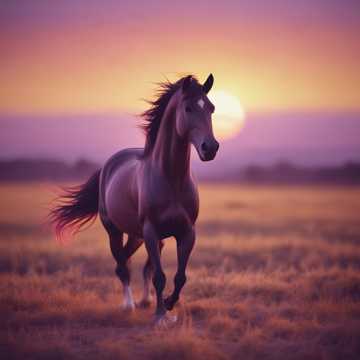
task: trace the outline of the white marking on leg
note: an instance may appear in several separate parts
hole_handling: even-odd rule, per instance
[[[129,285],[124,285],[123,292],[124,290],[124,298],[123,305],[124,309],[131,309],[131,310],[135,309],[135,305],[131,289]]]
[[[197,101],[197,104],[203,109],[205,104],[204,100],[201,98]]]

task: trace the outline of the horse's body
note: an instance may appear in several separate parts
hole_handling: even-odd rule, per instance
[[[105,223],[109,221],[123,232],[135,237],[143,237],[143,222],[148,213],[153,222],[157,224],[160,238],[175,236],[174,230],[179,231],[182,227],[195,224],[198,212],[198,195],[197,188],[189,172],[178,187],[166,177],[162,176],[162,170],[154,167],[150,159],[143,159],[143,149],[125,149],[117,153],[107,161],[101,171],[100,180],[99,212],[101,220]]]
[[[147,138],[145,149],[126,149],[118,152],[109,159],[100,171],[93,175],[86,184],[69,192],[65,197],[69,201],[55,208],[51,213],[52,219],[60,232],[67,227],[80,227],[98,213],[103,224],[109,235],[111,251],[117,263],[116,273],[124,285],[124,306],[131,309],[135,307],[130,288],[129,259],[144,241],[149,256],[144,267],[144,294],[141,305],[148,305],[151,299],[149,283],[152,275],[157,297],[156,317],[158,321],[166,320],[166,310],[171,310],[178,299],[181,289],[186,282],[185,269],[196,238],[194,226],[198,215],[199,201],[197,189],[190,172],[190,144],[194,144],[202,160],[210,160],[214,158],[219,145],[213,137],[211,122],[211,114],[214,108],[206,96],[212,85],[213,79],[211,74],[205,84],[201,85],[191,76],[181,79],[176,83],[163,85],[164,89],[159,99],[152,103],[153,107],[145,113]],[[178,268],[174,281],[174,292],[164,300],[162,295],[166,279],[161,265],[160,256],[164,238],[174,236],[177,242]],[[129,235],[126,244],[123,243],[123,233]]]

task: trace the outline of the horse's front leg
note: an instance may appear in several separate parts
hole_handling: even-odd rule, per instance
[[[144,225],[143,232],[145,245],[153,268],[153,282],[156,292],[157,302],[155,315],[156,323],[161,323],[165,320],[166,310],[164,303],[163,296],[163,291],[165,287],[166,278],[161,265],[159,244],[161,240],[156,231],[153,225],[147,220]]]
[[[153,277],[153,268],[150,257],[148,256],[145,264],[143,270],[143,279],[144,283],[143,291],[143,295],[142,299],[138,304],[139,307],[145,308],[150,306],[152,298],[150,288],[150,284]],[[159,248],[160,254],[161,256],[161,252],[164,245],[162,239],[159,243]]]
[[[195,232],[193,227],[191,227],[180,236],[176,237],[177,245],[177,252],[178,266],[176,274],[174,280],[174,289],[172,294],[163,301],[167,310],[172,310],[179,298],[180,293],[186,281],[186,267],[191,253],[195,242]]]

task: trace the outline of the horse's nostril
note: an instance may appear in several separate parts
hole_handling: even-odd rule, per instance
[[[218,151],[219,147],[219,143],[217,142],[216,141],[215,150],[216,151]]]
[[[205,143],[207,142],[203,142],[201,146],[201,150],[204,152],[207,152],[208,148],[207,144]]]

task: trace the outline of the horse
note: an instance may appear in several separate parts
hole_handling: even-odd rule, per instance
[[[186,267],[195,242],[195,225],[199,211],[199,195],[190,167],[191,143],[202,161],[214,160],[220,146],[213,134],[212,117],[215,107],[207,96],[215,79],[211,73],[202,85],[193,75],[184,76],[175,82],[160,82],[156,100],[149,102],[151,107],[142,114],[144,121],[142,125],[146,138],[144,148],[127,148],[116,153],[82,185],[67,188],[49,214],[51,222],[55,228],[56,233],[60,238],[67,230],[73,235],[86,224],[95,220],[97,213],[109,237],[111,252],[116,262],[115,272],[122,284],[124,297],[123,308],[129,310],[135,310],[135,304],[130,286],[130,258],[144,242],[148,258],[143,269],[144,290],[142,299],[137,305],[144,307],[150,306],[152,298],[150,284],[152,278],[156,296],[155,324],[165,324],[175,320],[168,313],[179,300],[180,293],[186,281]],[[177,269],[174,279],[174,288],[170,296],[163,298],[163,291],[166,283],[166,279],[161,262],[161,251],[164,245],[164,238],[175,237],[177,250]],[[123,238],[124,234],[127,234],[126,245]]]

